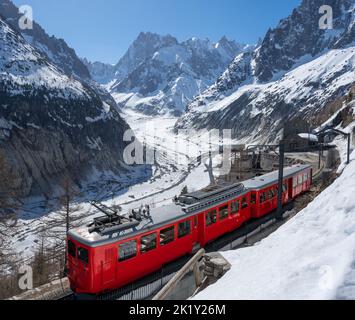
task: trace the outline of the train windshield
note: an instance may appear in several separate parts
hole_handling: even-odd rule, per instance
[[[68,242],[68,254],[74,258],[76,258],[76,247],[74,243],[70,240]]]
[[[89,260],[89,253],[87,249],[80,247],[78,249],[78,259],[86,264],[88,264]]]

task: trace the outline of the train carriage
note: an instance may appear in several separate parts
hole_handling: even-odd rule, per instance
[[[128,215],[121,215],[113,211],[108,216],[96,218],[92,224],[70,231],[68,235],[68,277],[73,291],[79,294],[101,294],[124,286],[160,269],[163,265],[173,261],[185,255],[190,254],[223,235],[239,228],[250,219],[259,218],[274,211],[277,207],[278,170],[269,174],[237,184],[228,186],[214,186],[176,198],[172,204],[152,209],[148,206],[133,210]],[[312,168],[303,164],[284,169],[283,204],[287,203],[310,188],[312,181]]]

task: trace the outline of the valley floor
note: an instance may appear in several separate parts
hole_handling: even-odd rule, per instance
[[[150,148],[156,147],[156,162],[152,168],[152,172],[147,172],[147,167],[143,166],[134,169],[130,167],[128,172],[121,176],[116,176],[109,172],[104,174],[98,172],[93,175],[82,193],[83,195],[77,204],[79,209],[74,216],[84,217],[88,223],[94,216],[103,215],[90,205],[89,201],[98,200],[109,206],[118,205],[122,206],[123,211],[138,207],[142,204],[159,205],[170,203],[175,195],[179,195],[184,187],[188,185],[189,191],[197,190],[209,185],[211,181],[211,171],[208,161],[197,162],[195,157],[191,156],[191,150],[185,149],[187,136],[181,136],[181,140],[175,148],[176,136],[172,131],[177,118],[157,118],[142,116],[131,111],[123,115],[140,141],[145,141]],[[23,258],[32,257],[33,253],[41,236],[41,230],[49,220],[55,220],[59,214],[58,209],[55,209],[56,201],[46,201],[40,198],[27,200],[16,227],[11,229],[8,233],[12,250]]]

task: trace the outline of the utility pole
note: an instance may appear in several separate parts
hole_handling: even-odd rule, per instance
[[[332,128],[326,128],[317,133],[318,137],[325,134],[328,132],[334,132],[338,134],[342,135],[347,138],[347,160],[346,164],[349,165],[350,163],[351,142],[351,133],[345,133],[345,132],[338,129]]]
[[[349,166],[350,162],[350,154],[351,138],[351,133],[348,133],[348,138],[347,153],[347,163]]]
[[[68,235],[70,228],[70,198],[68,193],[65,197],[66,197],[66,232]]]
[[[280,141],[279,150],[279,171],[278,190],[278,201],[277,214],[277,218],[278,220],[282,220],[283,214],[283,202],[282,204],[283,196],[283,187],[284,167],[284,160],[285,150],[285,146],[283,141]]]

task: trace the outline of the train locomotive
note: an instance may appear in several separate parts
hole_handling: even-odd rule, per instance
[[[156,208],[151,208],[147,206],[122,214],[112,211],[101,217],[97,218],[89,225],[69,231],[67,239],[67,265],[69,282],[74,293],[96,296],[120,288],[161,269],[166,264],[186,255],[194,252],[220,237],[239,228],[248,221],[252,219],[257,219],[273,212],[277,207],[278,181],[278,170],[277,171],[239,183],[227,186],[214,185],[199,191],[183,195],[174,199],[173,203]],[[284,205],[310,189],[312,182],[312,167],[307,165],[296,165],[284,169],[284,175],[282,201]]]

